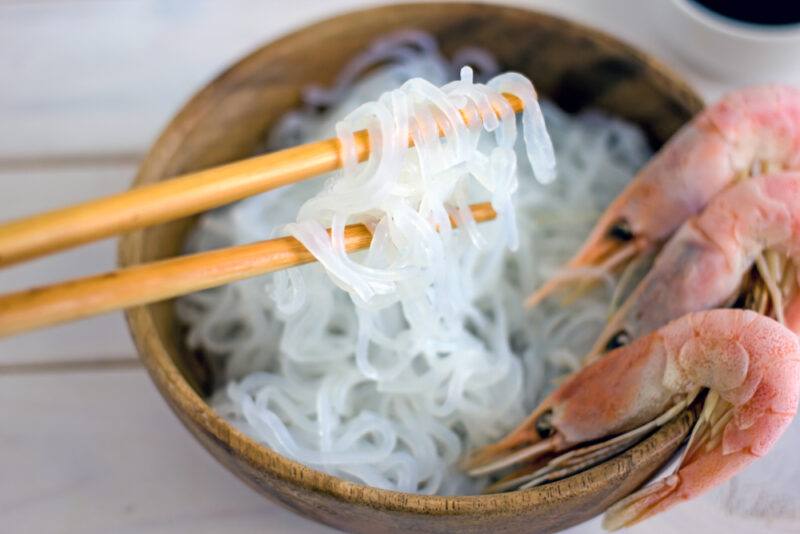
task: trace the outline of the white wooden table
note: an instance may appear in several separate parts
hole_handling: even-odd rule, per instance
[[[261,43],[318,18],[371,3],[363,0],[195,0],[189,1],[5,0],[0,5],[0,218],[7,219],[125,189],[147,147],[182,102],[223,67]],[[262,499],[216,463],[178,423],[158,394],[138,362],[120,313],[0,341],[0,532],[148,532],[331,532]],[[605,29],[653,53],[697,85],[707,97],[714,98],[727,87],[688,69],[661,43],[647,8],[635,0],[527,0],[514,3],[559,13]],[[113,267],[115,243],[108,241],[0,272],[0,292]],[[727,519],[708,516],[690,508],[663,520],[687,534],[716,531]],[[600,529],[595,521],[573,532],[595,532]]]

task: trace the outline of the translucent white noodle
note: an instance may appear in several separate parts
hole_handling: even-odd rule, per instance
[[[351,62],[331,89],[308,90],[304,107],[288,116],[270,135],[270,149],[331,135],[334,126],[346,145],[353,131],[367,126],[374,137],[375,156],[365,165],[348,164],[343,176],[332,181],[315,180],[255,197],[202,216],[188,246],[194,251],[257,240],[287,229],[305,242],[332,273],[333,284],[322,265],[311,265],[185,297],[178,302],[178,312],[187,327],[187,345],[211,355],[221,381],[210,403],[241,430],[285,455],[332,474],[374,486],[405,491],[448,494],[477,492],[484,481],[468,481],[453,466],[465,451],[499,437],[523,417],[558,373],[575,365],[604,322],[609,295],[600,290],[567,309],[544,306],[525,316],[521,309],[524,296],[554,272],[578,246],[601,211],[650,154],[642,133],[629,125],[593,112],[573,118],[544,103],[541,107],[558,159],[558,180],[544,187],[553,171],[531,87],[515,76],[502,75],[486,85],[473,83],[468,70],[454,83],[461,66],[444,60],[430,36],[411,31],[390,36]],[[375,232],[370,250],[347,256],[340,247],[343,226],[362,221]],[[471,49],[454,55],[474,63],[482,80],[496,73],[495,61],[486,52]],[[490,200],[501,215],[497,222],[476,225],[467,209],[468,203]],[[518,121],[504,104],[500,91],[524,97],[531,114]],[[483,121],[469,129],[459,126],[454,109],[463,107]],[[410,134],[420,148],[411,152],[399,141]],[[434,124],[444,125],[448,137],[439,139]],[[515,143],[519,126],[528,143]],[[333,226],[334,240],[321,230]],[[492,106],[505,111],[496,119]],[[422,75],[426,81],[405,82]]]

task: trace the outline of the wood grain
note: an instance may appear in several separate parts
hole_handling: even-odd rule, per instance
[[[468,44],[488,48],[499,58],[504,68],[518,70],[535,79],[538,90],[572,111],[588,106],[598,106],[644,126],[654,144],[660,144],[702,105],[690,89],[650,59],[608,37],[564,21],[514,9],[480,5],[449,4],[390,7],[336,18],[283,38],[249,56],[195,96],[167,128],[143,164],[137,184],[153,183],[166,177],[242,157],[253,152],[275,119],[298,102],[300,88],[312,81],[329,84],[346,60],[372,39],[394,28],[417,27],[435,33],[447,53]],[[548,532],[587,520],[640,484],[670,456],[687,431],[692,418],[688,413],[625,455],[580,475],[529,491],[474,497],[431,497],[388,492],[346,482],[288,460],[245,437],[212,412],[195,389],[201,382],[186,351],[182,351],[170,304],[133,309],[128,315],[137,346],[160,391],[190,431],[224,464],[258,490],[277,501],[319,521],[358,532],[403,532],[411,530],[430,532]],[[175,255],[191,221],[184,221],[130,234],[121,243],[120,256],[123,266]]]
[[[136,369],[142,367],[141,362],[136,356],[124,357],[113,356],[93,358],[74,357],[66,361],[25,362],[15,363],[0,363],[0,375],[20,375],[54,373],[69,373],[91,371],[100,372],[119,369]]]

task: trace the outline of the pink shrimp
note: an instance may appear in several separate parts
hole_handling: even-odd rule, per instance
[[[527,304],[533,306],[567,281],[586,278],[620,268],[637,256],[663,243],[687,218],[700,212],[713,197],[733,183],[752,174],[790,169],[800,169],[800,89],[786,86],[765,86],[744,89],[730,94],[700,114],[676,134],[637,175],[634,179],[606,210],[583,246],[567,264],[564,271],[547,282],[529,298]]]
[[[735,185],[714,198],[701,214],[688,220],[663,248],[651,269],[611,318],[590,354],[590,358],[650,332],[685,313],[723,306],[737,297],[743,278],[755,263],[768,288],[776,318],[794,330],[800,328],[800,298],[789,299],[789,305],[784,304],[784,293],[797,292],[798,281],[795,267],[800,263],[800,172],[788,172],[780,174],[760,176]],[[790,261],[774,275],[764,258],[765,250]]]
[[[698,495],[731,477],[768,451],[792,420],[800,397],[800,344],[795,334],[774,320],[751,311],[725,309],[699,312],[683,316],[652,333],[612,352],[582,369],[558,388],[539,406],[528,420],[506,439],[504,447],[492,446],[469,465],[474,474],[485,473],[518,461],[530,461],[538,455],[568,451],[569,461],[597,458],[604,451],[614,452],[629,446],[657,424],[662,424],[692,402],[704,387],[708,389],[705,405],[677,471],[617,503],[606,514],[604,527],[614,529],[630,525]],[[515,479],[514,487],[525,487],[542,481],[548,466]],[[617,435],[603,443],[576,449],[582,444]],[[512,453],[500,462],[492,461],[504,448]],[[521,434],[528,443],[524,448],[517,448]],[[586,468],[586,462],[577,462],[580,468]],[[564,459],[559,466],[570,463]]]

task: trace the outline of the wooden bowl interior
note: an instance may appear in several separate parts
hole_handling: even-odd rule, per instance
[[[521,71],[533,80],[540,94],[572,112],[588,107],[597,107],[641,125],[656,148],[702,107],[700,99],[681,81],[638,52],[605,35],[559,19],[517,9],[473,4],[415,4],[385,7],[348,14],[313,25],[263,47],[228,70],[195,96],[167,127],[144,161],[136,185],[254,155],[276,120],[299,103],[301,89],[311,83],[330,84],[347,61],[375,39],[395,29],[416,28],[435,34],[446,56],[465,46],[477,46],[493,52],[504,70]],[[131,329],[143,359],[163,395],[192,433],[221,461],[258,490],[309,516],[336,526],[363,531],[398,531],[415,528],[427,531],[479,530],[546,532],[587,519],[642,482],[675,448],[690,425],[688,415],[642,444],[622,462],[611,462],[564,481],[526,492],[491,496],[450,498],[410,496],[351,484],[293,463],[247,439],[210,411],[201,398],[208,390],[211,378],[201,356],[183,349],[171,301],[129,311]],[[181,254],[184,237],[194,220],[186,219],[127,235],[120,245],[120,260],[123,266]]]

